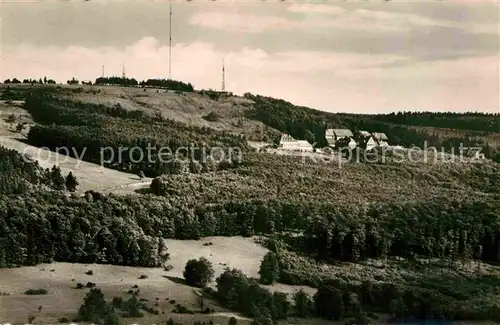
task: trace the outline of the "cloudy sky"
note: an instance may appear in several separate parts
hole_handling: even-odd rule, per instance
[[[334,112],[360,112],[371,113],[404,110],[499,112],[499,5],[493,1],[459,2],[430,1],[352,2],[326,1],[304,2],[197,0],[189,2],[174,2],[172,26],[172,79],[192,82],[196,88],[221,89],[221,61],[225,57],[227,90],[240,94],[248,92],[282,98],[294,103]],[[169,3],[157,0],[85,1],[1,0],[0,13],[2,20],[2,60],[1,79],[39,77],[46,76],[63,82],[74,76],[81,80],[94,80],[102,74],[101,65],[105,65],[105,76],[121,75],[123,63],[127,75],[139,79],[154,77],[168,78]]]

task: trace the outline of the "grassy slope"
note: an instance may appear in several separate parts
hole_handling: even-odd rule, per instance
[[[83,194],[86,191],[91,190],[105,192],[105,193],[117,190],[124,192],[132,191],[138,187],[143,186],[150,183],[151,179],[145,178],[142,183],[138,176],[106,168],[99,165],[79,160],[47,150],[38,148],[27,144],[18,140],[7,137],[0,137],[0,145],[10,149],[13,149],[26,154],[30,157],[37,160],[43,168],[50,168],[54,165],[59,166],[64,176],[71,172],[75,175],[79,183],[77,193]]]
[[[176,120],[191,125],[209,127],[237,134],[243,133],[250,137],[260,140],[263,134],[264,124],[260,122],[251,120],[245,117],[245,112],[252,106],[252,101],[241,97],[222,97],[217,101],[211,99],[206,95],[202,95],[198,93],[183,93],[169,92],[164,90],[148,89],[120,87],[99,86],[85,87],[85,91],[77,93],[68,92],[67,96],[73,99],[96,104],[103,104],[109,106],[120,104],[123,108],[132,110],[139,109],[154,115],[160,113],[165,118]],[[220,118],[216,121],[208,121],[202,118],[210,113],[214,113]],[[93,94],[90,90],[101,91],[97,94]]]
[[[171,258],[169,262],[174,268],[167,272],[160,268],[145,268],[114,266],[109,265],[57,263],[39,265],[35,267],[26,267],[10,269],[0,269],[0,292],[10,294],[6,296],[0,296],[0,319],[5,322],[26,322],[28,315],[36,316],[35,324],[43,324],[57,323],[57,319],[63,316],[69,317],[75,314],[88,289],[73,289],[78,282],[85,284],[90,281],[96,283],[97,287],[101,288],[108,299],[117,296],[127,297],[126,292],[136,285],[140,288],[140,298],[148,299],[148,306],[153,306],[156,297],[160,298],[158,310],[166,312],[157,316],[147,314],[145,318],[136,320],[140,323],[159,321],[163,323],[169,318],[187,320],[186,325],[198,319],[205,321],[212,319],[217,323],[226,324],[232,313],[220,307],[211,300],[205,303],[217,312],[213,315],[199,315],[195,316],[172,314],[173,305],[165,299],[170,298],[194,311],[199,308],[192,288],[182,283],[184,265],[189,259],[204,256],[213,262],[216,277],[220,275],[225,267],[238,268],[253,277],[258,277],[259,262],[268,250],[254,243],[253,238],[229,237],[211,237],[198,241],[166,240]],[[292,293],[301,287],[276,284],[269,289]],[[22,293],[30,289],[46,288],[49,295],[27,296]],[[239,317],[239,323],[247,324],[250,322],[245,318]],[[137,279],[142,274],[148,275],[148,279]],[[313,288],[302,287],[310,293],[314,292]],[[87,270],[92,270],[94,275],[86,275]],[[39,305],[43,306],[41,313],[37,311]],[[209,246],[202,245],[209,242],[213,244]]]

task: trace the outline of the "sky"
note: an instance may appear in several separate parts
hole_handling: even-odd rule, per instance
[[[381,113],[400,111],[475,111],[500,113],[500,43],[500,5],[492,1],[376,1],[263,1],[196,0],[172,2],[172,79],[190,82],[198,89],[220,89],[222,85],[222,61],[225,66],[226,89],[240,95],[246,92],[281,98],[296,104],[332,112]],[[126,75],[140,80],[150,78],[168,78],[169,40],[169,2],[157,0],[77,0],[0,0],[1,36],[1,80],[15,77],[19,79],[47,77],[62,83],[74,77],[80,80],[94,80],[102,75],[102,65],[106,76],[121,76],[123,64]]]

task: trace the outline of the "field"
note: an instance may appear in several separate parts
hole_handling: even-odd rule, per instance
[[[159,303],[158,309],[166,312],[158,316],[149,315],[142,319],[136,319],[138,323],[150,323],[163,322],[171,316],[174,320],[194,322],[198,319],[205,321],[212,319],[215,323],[226,324],[230,316],[236,316],[241,324],[250,324],[249,320],[220,307],[212,301],[206,303],[216,312],[209,315],[183,315],[172,313],[173,306],[166,298],[172,299],[194,311],[200,309],[193,288],[183,284],[183,269],[189,259],[204,256],[213,262],[215,276],[219,276],[225,267],[238,268],[253,277],[258,277],[258,268],[261,260],[267,250],[255,243],[253,238],[229,237],[209,237],[199,241],[190,241],[166,240],[171,257],[169,264],[173,266],[172,271],[165,271],[161,268],[149,268],[114,266],[110,265],[57,263],[10,269],[0,269],[0,293],[9,293],[9,296],[0,296],[0,318],[2,322],[19,323],[27,321],[28,314],[36,317],[34,324],[55,324],[59,318],[65,316],[69,318],[76,313],[88,289],[75,289],[76,283],[94,282],[110,300],[114,296],[128,297],[127,291],[137,284],[140,290],[140,297],[148,299],[148,305],[152,306],[157,298]],[[283,292],[292,293],[301,288],[313,293],[314,289],[302,286],[290,286],[278,284],[269,288]],[[49,294],[29,296],[23,293],[29,289],[47,289]],[[87,270],[92,270],[94,275],[86,275]],[[143,274],[147,275],[147,279],[138,279]],[[213,243],[209,246],[204,246],[203,243]],[[43,306],[42,311],[38,311],[39,306]]]

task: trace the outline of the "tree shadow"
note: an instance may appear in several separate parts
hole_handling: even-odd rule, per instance
[[[187,285],[187,284],[183,278],[171,276],[165,275],[163,275],[163,277],[175,283],[180,284]]]
[[[133,191],[136,193],[141,194],[151,194],[152,192],[150,188],[148,187],[144,188],[140,188]]]

